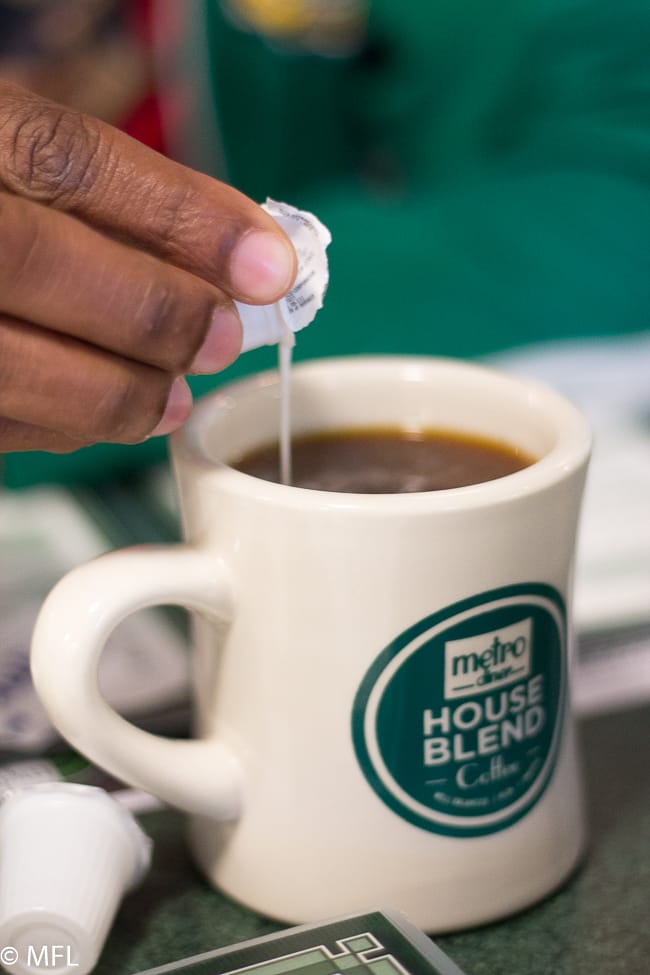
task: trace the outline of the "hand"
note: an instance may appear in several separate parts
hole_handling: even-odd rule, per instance
[[[232,298],[253,304],[272,303],[289,290],[297,270],[293,247],[271,216],[235,189],[164,158],[106,124],[40,98],[12,84],[0,80],[0,451],[38,449],[65,452],[99,441],[133,443],[180,427],[191,411],[191,395],[183,374],[217,372],[235,359],[241,349],[241,326]]]

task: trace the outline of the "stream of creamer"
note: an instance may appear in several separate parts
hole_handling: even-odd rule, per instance
[[[280,428],[279,443],[280,465],[280,479],[282,484],[289,485],[292,480],[291,436],[291,374],[292,352],[295,342],[295,335],[282,320],[278,310],[278,314],[282,325],[281,336],[278,346],[278,357],[280,404]]]

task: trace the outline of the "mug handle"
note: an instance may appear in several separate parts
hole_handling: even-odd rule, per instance
[[[241,807],[241,769],[235,755],[215,738],[187,740],[166,739],[139,729],[119,715],[101,695],[98,684],[98,667],[101,653],[111,631],[130,613],[159,604],[179,604],[227,624],[233,619],[233,599],[224,561],[190,546],[138,546],[106,554],[69,572],[53,589],[42,606],[32,635],[31,668],[34,686],[55,727],[75,748],[113,775],[185,811],[220,819],[237,818]]]

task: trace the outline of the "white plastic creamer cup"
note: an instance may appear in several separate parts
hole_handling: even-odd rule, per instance
[[[276,221],[288,235],[295,249],[298,261],[298,272],[293,286],[287,295],[274,304],[258,306],[235,302],[242,323],[243,335],[242,352],[263,346],[275,344],[310,324],[322,306],[329,279],[329,273],[326,249],[331,241],[330,231],[312,214],[298,209],[287,204],[267,199],[263,207]]]
[[[123,895],[140,881],[149,867],[152,844],[131,815],[102,789],[69,783],[55,783],[32,786],[9,795],[0,808],[0,964],[14,975],[33,975],[47,970],[58,975],[86,975],[96,965],[107,934]]]

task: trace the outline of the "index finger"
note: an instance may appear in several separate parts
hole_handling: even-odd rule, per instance
[[[42,98],[12,83],[0,81],[0,181],[9,192],[64,210],[105,231],[121,237],[218,286],[236,300],[253,303],[272,303],[289,290],[296,276],[296,255],[291,243],[275,221],[251,199],[226,184],[174,162],[105,123]]]

